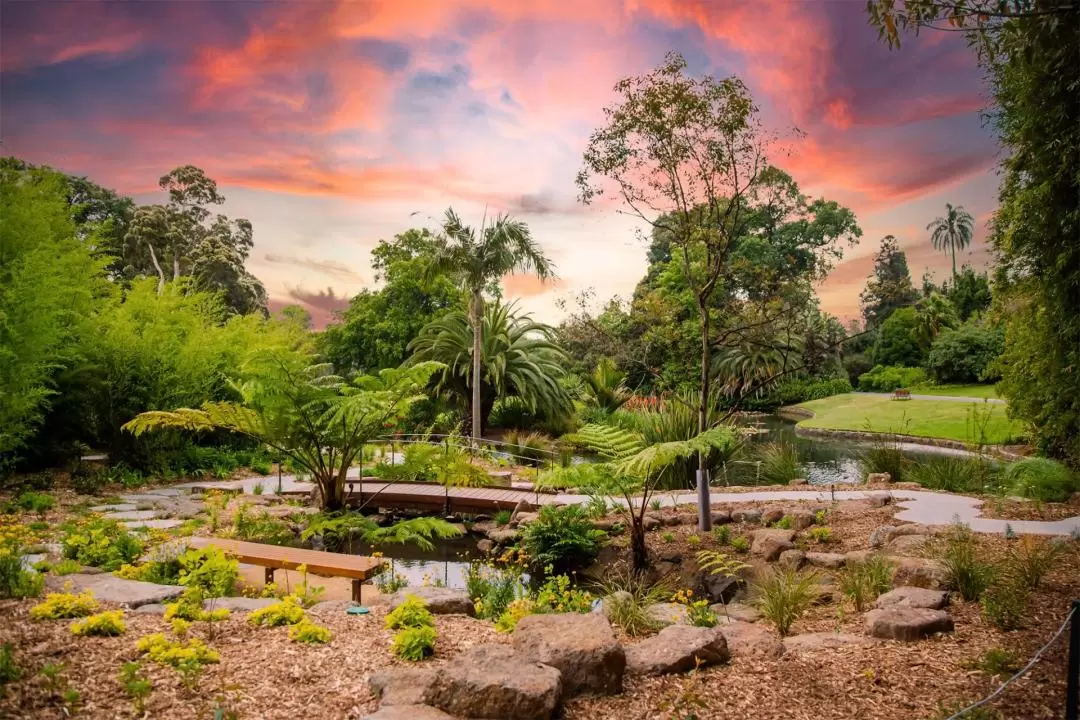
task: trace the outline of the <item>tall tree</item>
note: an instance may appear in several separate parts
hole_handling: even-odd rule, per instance
[[[935,292],[920,300],[916,305],[914,337],[924,351],[928,351],[936,338],[943,330],[955,328],[960,324],[960,320],[953,306],[946,297],[939,293]]]
[[[470,371],[472,436],[475,443],[480,440],[482,429],[481,403],[482,321],[484,314],[484,289],[507,274],[518,272],[531,272],[544,281],[554,276],[554,267],[541,248],[533,239],[526,224],[505,215],[498,215],[490,225],[484,219],[478,232],[465,224],[452,208],[447,210],[442,227],[441,245],[427,267],[426,280],[444,274],[456,278],[468,295],[468,315],[473,334]]]
[[[827,201],[808,202],[782,172],[768,167],[756,104],[739,78],[687,77],[685,58],[673,52],[656,69],[642,76],[623,79],[614,88],[620,99],[604,110],[606,123],[591,135],[577,180],[581,201],[587,204],[611,189],[620,197],[628,213],[642,219],[663,242],[654,250],[682,270],[683,283],[697,313],[699,361],[697,409],[700,433],[707,429],[715,327],[714,294],[733,296],[741,278],[760,272],[761,292],[750,291],[752,296],[766,295],[784,277],[784,269],[764,260],[784,255],[785,246],[794,252],[791,265],[821,268],[815,261],[829,252],[838,236],[823,232],[817,254],[806,239],[813,221],[805,216],[790,224],[787,212],[816,210],[814,220],[843,219],[841,236],[857,228],[849,211]],[[701,457],[698,470],[699,526],[707,530],[711,525],[708,474]],[[731,263],[737,251],[744,253],[745,263]]]
[[[985,272],[978,274],[969,266],[964,265],[951,284],[945,286],[945,294],[953,305],[962,321],[966,321],[974,314],[986,310],[991,306],[992,294],[988,278]]]
[[[932,231],[931,241],[934,248],[950,254],[952,259],[952,276],[955,281],[956,273],[956,252],[970,246],[973,235],[974,218],[961,206],[955,206],[946,202],[946,213],[928,224],[927,229]]]
[[[999,208],[992,222],[991,241],[999,257],[994,296],[1006,320],[1006,349],[999,365],[1003,375],[1000,390],[1008,400],[1010,413],[1029,422],[1039,448],[1080,468],[1080,280],[1080,176],[1080,99],[1074,70],[1080,51],[1080,5],[1074,0],[1040,0],[1036,2],[988,0],[870,0],[870,19],[890,46],[898,45],[903,31],[917,32],[942,25],[965,32],[988,76],[993,102],[991,118],[1003,148]]]
[[[860,295],[861,310],[868,327],[878,328],[897,309],[914,304],[918,298],[918,292],[913,286],[907,263],[906,254],[900,249],[895,236],[889,235],[882,239],[880,248],[874,257],[874,274]]]

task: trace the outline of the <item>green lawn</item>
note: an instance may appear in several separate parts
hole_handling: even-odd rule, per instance
[[[926,386],[917,386],[910,389],[913,394],[948,396],[957,396],[977,398],[998,398],[994,385],[928,385]]]
[[[856,393],[850,393],[802,403],[798,406],[814,411],[816,417],[799,422],[799,426],[813,428],[883,432],[895,432],[917,436],[942,438],[968,442],[976,440],[976,430],[971,427],[970,417],[973,405],[981,412],[987,411],[991,413],[987,429],[987,442],[998,445],[1023,434],[1023,424],[1006,418],[1005,405],[974,402],[923,400],[896,401],[890,398]]]

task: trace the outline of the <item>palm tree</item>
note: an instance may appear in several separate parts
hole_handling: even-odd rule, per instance
[[[447,210],[442,227],[441,247],[428,267],[426,276],[430,278],[440,274],[453,276],[469,294],[468,316],[473,332],[471,359],[472,398],[471,402],[472,436],[475,443],[481,438],[481,335],[484,304],[483,289],[511,272],[532,272],[543,281],[554,276],[554,267],[537,244],[533,240],[526,224],[501,214],[489,225],[483,220],[478,234],[471,226],[466,226],[452,208]]]
[[[923,349],[929,349],[933,342],[941,331],[948,328],[955,328],[959,323],[959,318],[951,302],[944,296],[937,292],[933,292],[927,297],[921,300],[916,306],[915,326],[913,332],[917,342]]]
[[[454,311],[428,324],[410,344],[413,362],[436,360],[445,366],[438,378],[438,387],[441,391],[460,397],[467,406],[471,389],[473,417],[473,438],[481,438],[485,419],[497,398],[517,395],[532,411],[550,417],[558,417],[571,413],[573,406],[572,398],[561,382],[569,362],[566,352],[554,342],[555,328],[533,320],[529,314],[518,314],[515,303],[494,302],[484,308],[481,332],[477,333],[469,315],[461,311]],[[482,371],[479,376],[474,375],[477,357],[481,360]],[[477,336],[481,338],[480,353],[473,353]]]
[[[946,215],[937,218],[927,226],[927,230],[932,230],[931,240],[934,248],[952,254],[952,273],[955,283],[956,273],[956,252],[970,246],[973,235],[974,219],[962,206],[946,203]]]
[[[603,356],[598,362],[593,372],[584,378],[585,382],[589,389],[591,397],[596,406],[606,413],[610,413],[621,408],[632,396],[632,392],[623,384],[627,374],[618,369],[613,359]]]

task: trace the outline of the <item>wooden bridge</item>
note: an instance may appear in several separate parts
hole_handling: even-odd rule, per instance
[[[521,502],[526,509],[534,510],[543,505],[556,503],[556,495],[542,492],[505,487],[447,487],[439,484],[416,482],[398,482],[390,483],[366,478],[362,481],[347,482],[347,503],[355,508],[365,507],[369,508],[388,507],[452,513],[488,513],[501,510],[512,510]]]

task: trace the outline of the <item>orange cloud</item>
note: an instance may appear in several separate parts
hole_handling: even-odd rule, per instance
[[[503,290],[509,298],[525,298],[545,294],[558,288],[561,284],[557,279],[544,281],[531,274],[519,274],[505,274],[501,282]]]

